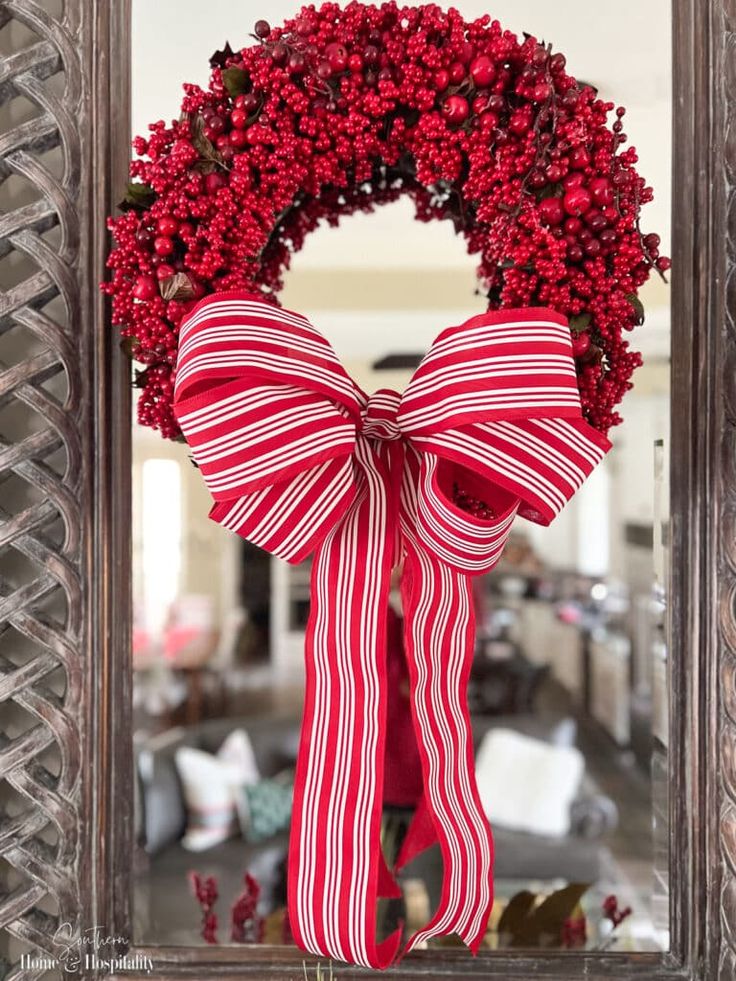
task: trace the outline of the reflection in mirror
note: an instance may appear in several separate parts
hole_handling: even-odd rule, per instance
[[[668,947],[667,764],[668,673],[666,640],[669,407],[669,300],[666,286],[654,276],[641,292],[647,318],[633,345],[645,354],[606,461],[549,529],[518,520],[500,565],[475,582],[477,641],[469,692],[478,777],[495,836],[496,900],[485,950],[510,944],[511,936],[495,929],[510,899],[524,889],[544,898],[573,883],[582,887],[560,912],[559,936],[544,938],[546,946],[649,951]],[[209,494],[185,447],[137,426],[134,432],[134,746],[137,792],[134,915],[137,942],[168,945],[290,942],[284,907],[290,797],[303,699],[303,638],[309,607],[309,566],[288,566],[208,521]],[[282,298],[285,305],[311,317],[362,389],[404,388],[416,362],[440,330],[484,309],[475,290],[474,263],[449,225],[414,223],[410,204],[400,201],[373,214],[350,217],[339,229],[318,229],[295,260]],[[530,31],[566,53],[570,70],[628,109],[625,128],[640,153],[640,170],[657,191],[644,224],[661,232],[665,254],[669,235],[670,12],[665,0],[597,6],[574,0],[543,6],[530,0],[494,0],[492,14],[516,32]],[[134,133],[144,133],[146,122],[176,114],[182,80],[206,83],[208,56],[227,39],[234,45],[246,44],[257,9],[209,0],[205,14],[194,0],[133,1]],[[404,916],[410,929],[425,923],[438,900],[442,871],[440,856],[429,850],[402,873],[403,899],[380,910],[385,924]],[[411,787],[399,785],[385,806],[384,849],[395,851],[411,809]],[[389,647],[395,686],[404,691],[399,601],[394,595]],[[455,0],[464,17],[481,16],[489,0]],[[266,11],[274,24],[295,11],[293,2],[277,0]],[[532,947],[543,939],[521,929],[515,945]]]

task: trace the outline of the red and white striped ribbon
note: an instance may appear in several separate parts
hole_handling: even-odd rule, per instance
[[[399,931],[380,942],[376,936],[376,899],[399,892],[380,848],[386,717],[386,612],[392,567],[403,558],[402,590],[413,721],[422,762],[425,793],[399,857],[399,867],[430,842],[439,841],[444,861],[442,901],[429,924],[408,941],[407,950],[432,937],[456,932],[475,952],[483,938],[492,904],[492,839],[475,784],[472,739],[465,695],[472,657],[474,629],[470,576],[487,572],[499,559],[516,513],[544,524],[552,520],[608,450],[610,443],[582,419],[569,330],[562,316],[540,308],[485,313],[440,334],[402,395],[384,389],[368,397],[348,376],[326,340],[300,315],[277,308],[250,294],[235,292],[208,296],[196,306],[181,329],[175,391],[176,416],[215,501],[210,517],[265,549],[294,563],[314,553],[306,654],[305,712],[296,775],[288,877],[290,923],[297,943],[314,953],[378,969],[388,966],[399,952]],[[474,517],[453,503],[454,484],[488,504],[495,516],[488,520]]]

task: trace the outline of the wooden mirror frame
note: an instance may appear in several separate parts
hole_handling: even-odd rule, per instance
[[[0,28],[15,18],[37,36],[0,63],[0,101],[22,96],[38,104],[41,116],[30,124],[4,127],[0,137],[1,180],[18,173],[33,185],[38,200],[0,216],[0,259],[13,249],[31,258],[38,271],[0,295],[0,334],[22,325],[42,340],[46,351],[30,350],[10,367],[0,364],[0,403],[36,416],[26,435],[0,441],[0,474],[37,488],[36,501],[11,513],[0,508],[2,557],[24,555],[24,578],[2,579],[0,609],[6,639],[20,633],[34,651],[21,666],[0,653],[0,687],[4,704],[29,718],[29,725],[0,739],[0,775],[22,806],[3,813],[0,841],[10,888],[0,898],[0,919],[11,961],[23,951],[54,955],[52,937],[58,921],[130,937],[132,830],[129,369],[96,286],[104,278],[105,216],[122,194],[129,152],[130,0],[64,0],[57,15],[52,0],[0,0]],[[670,822],[671,950],[665,953],[525,952],[478,958],[446,949],[416,953],[386,975],[410,979],[447,977],[558,978],[732,979],[736,968],[736,0],[673,0],[674,140],[672,431],[672,524]],[[153,958],[156,978],[301,976],[302,952],[287,948],[200,947],[134,949]],[[64,400],[51,396],[42,384],[55,372],[65,374],[68,390]],[[62,148],[63,174],[52,175],[40,157],[50,147]],[[41,309],[57,294],[67,306],[67,323],[58,323]],[[59,620],[42,612],[54,594],[66,611]],[[42,236],[59,225],[62,245],[52,250]],[[45,459],[62,451],[67,471],[58,473]],[[339,981],[366,976],[364,972],[339,966]],[[46,531],[61,519],[66,534],[54,537]],[[16,963],[8,977],[26,976]]]

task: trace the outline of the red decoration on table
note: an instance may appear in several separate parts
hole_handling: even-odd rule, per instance
[[[375,936],[377,898],[399,893],[379,846],[387,717],[386,610],[392,567],[403,559],[402,594],[412,716],[425,790],[399,856],[399,866],[436,839],[441,844],[445,879],[440,905],[431,922],[410,939],[407,950],[432,937],[456,933],[476,952],[484,936],[492,903],[492,839],[475,786],[472,741],[465,695],[473,648],[472,576],[489,571],[499,558],[517,512],[544,525],[554,517],[608,450],[608,440],[582,419],[569,329],[564,317],[540,307],[483,314],[440,333],[402,395],[385,389],[368,396],[352,381],[321,334],[302,315],[277,309],[253,294],[235,291],[204,298],[182,326],[175,394],[176,417],[215,500],[211,518],[280,557],[296,563],[314,552],[310,613],[307,629],[305,714],[295,780],[288,881],[290,925],[297,943],[314,953],[377,968],[389,966],[399,950],[399,931],[379,944]]]
[[[563,314],[578,337],[575,349],[577,380],[584,417],[603,433],[621,420],[616,409],[641,358],[629,349],[627,334],[644,316],[636,294],[653,269],[668,270],[670,259],[659,255],[659,236],[639,232],[640,209],[653,195],[635,169],[636,150],[625,147],[621,107],[608,123],[613,106],[568,73],[564,56],[529,35],[520,40],[487,16],[466,23],[458,12],[431,5],[402,8],[391,2],[376,6],[357,3],[306,8],[279,28],[258,20],[252,45],[234,51],[228,46],[213,56],[209,89],[187,84],[179,121],[153,123],[148,138],[137,137],[125,213],[109,222],[117,243],[109,258],[113,321],[121,327],[127,350],[143,366],[136,376],[139,421],[175,438],[181,434],[171,409],[180,326],[198,299],[211,292],[239,287],[275,299],[291,257],[317,225],[409,194],[420,220],[450,219],[479,259],[479,278],[491,309],[539,305]]]

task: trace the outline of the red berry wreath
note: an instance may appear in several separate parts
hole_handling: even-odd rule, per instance
[[[307,7],[280,28],[258,20],[254,44],[233,53],[229,46],[214,55],[208,90],[186,84],[181,117],[169,126],[154,122],[149,139],[137,138],[124,214],[108,221],[117,243],[109,257],[113,323],[120,325],[127,349],[144,368],[136,373],[139,421],[175,438],[180,433],[171,409],[179,324],[193,304],[206,293],[238,287],[276,297],[292,255],[324,217],[333,226],[343,216],[410,194],[420,221],[448,217],[480,259],[478,274],[491,308],[546,305],[570,319],[583,411],[590,424],[604,432],[622,420],[616,410],[642,358],[630,350],[625,333],[641,322],[643,310],[636,294],[654,267],[663,274],[671,261],[658,253],[659,236],[640,232],[638,214],[653,192],[635,170],[636,150],[623,148],[622,107],[610,127],[606,119],[615,107],[566,72],[564,56],[529,35],[520,40],[487,16],[467,23],[458,12],[431,5],[400,8],[393,1],[376,6],[353,2],[343,9],[334,3]]]

